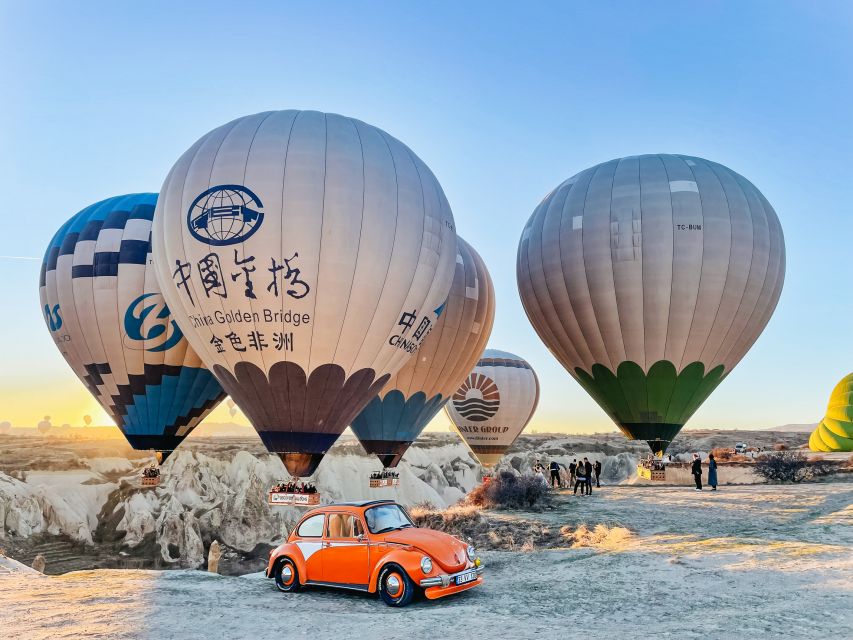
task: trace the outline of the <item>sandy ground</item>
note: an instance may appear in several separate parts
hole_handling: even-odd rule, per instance
[[[661,638],[797,637],[853,637],[853,483],[735,487],[712,493],[679,488],[605,487],[589,497],[558,496],[556,510],[521,516],[559,526],[585,523],[627,526],[634,535],[590,548],[526,552],[493,552],[483,555],[488,569],[484,586],[442,601],[421,601],[403,610],[392,610],[370,596],[315,590],[284,596],[264,576],[222,577],[193,571],[86,571],[52,577],[22,573],[0,574],[0,628],[14,628],[16,638],[237,638],[275,635],[286,638],[421,638],[481,636],[499,638],[587,637],[636,638],[652,630]],[[500,518],[518,518],[506,512]]]

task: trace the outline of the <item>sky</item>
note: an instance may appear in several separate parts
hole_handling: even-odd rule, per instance
[[[240,116],[273,109],[300,108],[342,113],[378,126],[409,145],[437,175],[453,208],[457,231],[482,254],[496,286],[497,312],[490,346],[520,354],[538,371],[542,389],[539,408],[529,428],[541,431],[595,432],[614,429],[609,419],[550,354],[526,320],[515,285],[515,256],[522,227],[542,197],[563,180],[588,167],[613,158],[644,153],[681,153],[716,160],[750,179],[774,205],[786,236],[787,272],[782,298],[770,323],[754,347],[687,424],[695,428],[758,428],[819,421],[833,385],[853,368],[850,238],[853,234],[850,151],[853,146],[853,4],[842,2],[366,2],[358,3],[158,2],[0,2],[0,184],[8,199],[0,215],[0,420],[30,427],[48,414],[54,424],[79,424],[84,414],[108,421],[52,344],[38,305],[38,270],[47,243],[60,224],[85,206],[112,195],[157,190],[177,157],[206,131]],[[224,405],[207,420],[228,421]],[[447,428],[442,415],[432,428]]]

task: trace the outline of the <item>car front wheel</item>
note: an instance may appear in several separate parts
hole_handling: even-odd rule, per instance
[[[415,585],[404,570],[396,564],[389,564],[384,567],[379,577],[379,592],[382,599],[387,605],[395,607],[402,607],[408,605],[412,600],[415,594]]]
[[[298,591],[300,587],[298,573],[295,564],[288,558],[284,558],[277,563],[274,573],[275,584],[280,591],[290,593]]]

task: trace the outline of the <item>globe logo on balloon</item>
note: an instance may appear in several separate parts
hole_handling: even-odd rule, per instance
[[[200,241],[213,246],[225,246],[243,242],[253,235],[260,227],[265,214],[260,210],[263,206],[257,195],[244,186],[228,184],[211,187],[196,197],[190,206],[187,215],[187,226],[193,237]]]
[[[160,293],[147,293],[136,298],[128,307],[124,316],[124,325],[126,337],[125,344],[129,349],[156,352],[167,351],[179,343],[184,336],[175,321],[170,318],[170,312]]]
[[[500,395],[496,384],[490,377],[477,373],[471,373],[466,380],[453,396],[452,400],[454,408],[463,418],[475,422],[484,422],[496,414],[500,405]]]

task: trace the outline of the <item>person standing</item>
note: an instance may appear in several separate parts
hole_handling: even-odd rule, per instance
[[[551,484],[552,488],[560,488],[560,465],[554,460],[552,460],[549,466],[550,470],[550,474]]]
[[[695,490],[700,491],[702,490],[702,486],[701,473],[702,475],[701,461],[700,457],[698,453],[693,453],[693,460],[691,470],[694,477],[695,483]]]
[[[708,480],[708,484],[713,492],[717,490],[717,464],[715,458],[713,454],[709,454],[709,463]]]
[[[595,475],[596,487],[600,489],[600,476],[602,468],[602,464],[599,459],[594,463],[593,470]]]
[[[585,495],[586,485],[586,480],[584,476],[584,469],[583,465],[579,463],[576,468],[574,490],[576,496],[579,486],[581,490],[581,495]]]
[[[587,495],[591,495],[592,483],[592,477],[593,467],[591,463],[586,456],[583,461],[585,476],[585,482],[587,491]]]
[[[570,478],[570,486],[574,484],[576,480],[576,474],[578,465],[576,459],[573,459],[569,466]]]

